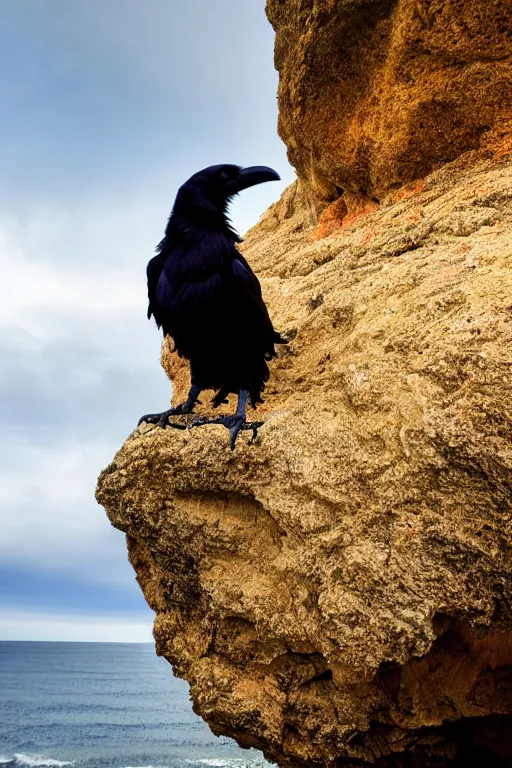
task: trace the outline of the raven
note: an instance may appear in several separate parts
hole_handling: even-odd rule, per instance
[[[191,385],[186,401],[161,413],[144,415],[139,421],[153,423],[161,427],[183,425],[169,424],[168,416],[192,413],[201,390],[212,389],[217,391],[211,403],[217,408],[231,392],[238,395],[238,406],[235,415],[210,419],[197,419],[192,425],[197,426],[209,423],[224,424],[230,431],[230,445],[233,450],[240,429],[259,426],[246,424],[246,410],[249,399],[253,408],[262,401],[261,394],[269,377],[268,361],[276,355],[274,345],[288,343],[274,329],[261,293],[260,283],[236,245],[241,239],[232,227],[228,214],[229,203],[237,193],[256,184],[281,179],[273,169],[263,166],[243,168],[236,165],[213,165],[195,174],[179,188],[164,235],[147,267],[147,277],[149,304],[148,319],[153,315],[158,327],[174,340],[174,351],[190,361]]]

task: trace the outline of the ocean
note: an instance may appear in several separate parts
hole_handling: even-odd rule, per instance
[[[204,722],[193,713],[186,683],[173,677],[170,665],[164,659],[156,657],[152,644],[20,642],[0,642],[0,768],[61,768],[72,765],[78,768],[269,768],[259,751],[240,749],[233,740],[213,736]]]

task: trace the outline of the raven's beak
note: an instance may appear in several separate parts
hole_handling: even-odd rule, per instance
[[[238,179],[231,181],[227,184],[231,187],[230,194],[234,194],[255,185],[269,181],[280,180],[280,177],[276,171],[266,166],[252,166],[241,170]]]

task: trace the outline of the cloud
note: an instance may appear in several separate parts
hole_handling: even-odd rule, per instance
[[[0,39],[0,86],[5,118],[0,129],[0,271],[0,442],[0,558],[20,608],[31,606],[29,588],[39,573],[46,589],[37,595],[52,612],[60,599],[70,608],[70,585],[76,585],[76,600],[88,605],[102,584],[113,611],[119,600],[127,612],[135,609],[126,596],[136,590],[122,534],[112,529],[94,499],[95,479],[136,424],[140,415],[167,407],[172,390],[159,364],[161,335],[146,318],[145,266],[162,235],[176,189],[192,172],[216,162],[272,165],[280,171],[284,180],[245,191],[234,203],[232,220],[241,233],[253,224],[293,176],[276,133],[276,76],[272,64],[273,36],[262,7],[231,0],[193,0],[186,4],[154,0],[150,14],[142,0],[92,0],[84,4],[53,0],[50,7],[26,0],[6,4]],[[20,631],[27,634],[35,619],[20,619]],[[52,619],[55,632],[65,624]]]
[[[4,640],[72,641],[81,642],[104,642],[143,643],[152,642],[152,623],[144,616],[138,620],[128,619],[122,616],[94,616],[75,614],[50,614],[30,612],[0,610],[0,637]]]
[[[94,502],[93,492],[98,469],[108,461],[111,455],[111,446],[107,444],[62,442],[49,450],[45,447],[35,447],[24,440],[12,441],[0,472],[0,506],[4,510],[0,543],[0,557],[3,564],[23,564],[32,570],[52,570],[83,578],[91,583],[103,582],[125,584],[134,580],[127,563],[123,535],[109,527],[103,512]]]
[[[126,201],[160,196],[168,210],[177,186],[199,168],[219,162],[275,165],[288,184],[294,176],[286,160],[284,147],[276,135],[277,111],[276,101],[277,75],[273,67],[273,34],[261,4],[244,4],[234,0],[193,0],[185,4],[154,0],[149,14],[142,0],[91,0],[84,4],[53,0],[51,9],[23,0],[7,5],[0,42],[0,85],[4,116],[0,154],[3,170],[0,192],[2,202],[31,216],[33,202],[43,205],[56,200],[69,204],[116,199],[122,207]],[[243,232],[255,219],[253,200],[262,202],[261,211],[278,195],[277,185],[268,185],[248,194],[241,206],[237,224]]]
[[[121,239],[115,211],[110,218],[105,211],[98,225],[79,212],[57,211],[55,217],[44,216],[21,228],[13,219],[0,221],[0,264],[4,277],[0,306],[0,353],[4,362],[0,375],[1,426],[0,435],[4,449],[0,469],[0,507],[2,518],[0,557],[4,563],[23,564],[28,568],[58,571],[86,581],[132,584],[133,576],[127,562],[123,535],[110,528],[103,511],[95,504],[94,489],[98,473],[133,428],[142,412],[167,405],[172,390],[158,363],[160,343],[158,331],[147,322],[144,276],[137,239]],[[59,221],[63,232],[86,227],[90,237],[114,252],[113,241],[123,253],[104,267],[85,257],[90,245],[80,241],[70,260],[62,260],[62,250],[69,247],[66,237],[60,244],[61,252],[55,252],[55,220]]]

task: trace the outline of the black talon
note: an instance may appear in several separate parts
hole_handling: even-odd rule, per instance
[[[252,422],[247,424],[245,428],[250,429],[248,428],[252,429],[253,433],[253,434],[249,442],[249,444],[253,444],[255,441],[258,435],[258,429],[264,424],[263,420],[258,422]]]
[[[219,424],[224,426],[230,430],[229,440],[229,444],[232,450],[234,450],[237,437],[240,431],[248,427],[244,417],[233,415],[234,416],[229,416],[213,418],[200,417],[193,422],[189,427],[197,427],[212,424]]]
[[[240,432],[246,430],[252,430],[253,434],[250,443],[253,443],[257,436],[257,430],[263,425],[264,421],[252,422],[246,422],[246,410],[249,394],[247,390],[241,390],[239,396],[239,401],[236,413],[230,416],[223,416],[214,418],[202,417],[196,418],[189,426],[194,427],[203,426],[209,424],[219,424],[224,426],[229,429],[229,444],[231,449],[234,450],[236,444],[236,440]]]
[[[235,449],[236,440],[240,432],[243,428],[246,423],[244,418],[236,417],[227,417],[232,425],[230,428],[229,439],[229,443],[231,450]],[[228,424],[225,425],[229,428]]]
[[[181,411],[177,412],[176,409],[170,409],[161,413],[152,414],[148,414],[141,417],[138,422],[138,426],[145,422],[162,428],[171,427],[183,430],[187,428],[187,425],[178,424],[173,422],[169,422],[169,416],[176,415],[180,413],[185,413],[185,411]]]
[[[169,410],[159,413],[151,414],[147,414],[141,417],[138,422],[138,427],[144,422],[158,426],[164,429],[167,424],[167,420],[169,416],[173,414],[173,409],[167,409]]]
[[[204,416],[198,416],[191,423],[185,424],[168,421],[170,416],[192,413],[197,400],[198,391],[191,390],[187,401],[161,413],[144,415],[138,422],[139,427],[144,421],[162,428],[170,427],[183,430],[209,424],[220,424],[229,429],[229,444],[231,449],[235,450],[236,440],[240,432],[246,430],[252,430],[251,444],[255,441],[258,429],[263,425],[264,421],[246,422],[246,411],[249,394],[247,390],[240,390],[239,401],[236,413],[234,415],[212,418]]]
[[[189,414],[193,413],[195,405],[199,402],[197,399],[202,389],[193,383],[188,394],[187,400],[161,413],[152,414],[148,414],[140,418],[138,422],[139,427],[143,422],[152,423],[162,428],[169,426],[179,429],[187,429],[186,425],[171,423],[168,420],[169,416]]]
[[[216,418],[198,417],[195,421],[190,424],[190,428],[213,424],[219,424],[224,426],[230,430],[229,440],[229,444],[232,450],[234,450],[238,434],[242,431],[252,430],[253,434],[248,444],[253,444],[257,436],[258,430],[264,423],[263,421],[253,422],[246,422],[244,418],[235,416],[216,417]]]

